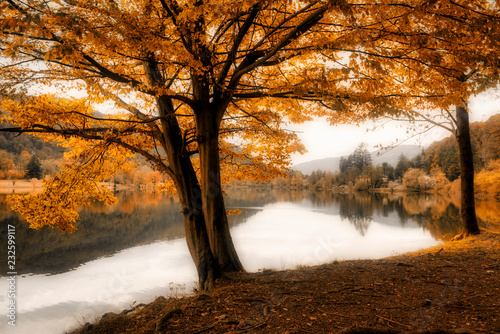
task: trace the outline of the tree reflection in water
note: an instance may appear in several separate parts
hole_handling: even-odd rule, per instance
[[[429,231],[434,238],[448,239],[461,232],[462,226],[459,213],[459,202],[456,197],[444,196],[432,194],[410,193],[401,193],[397,194],[387,193],[377,193],[357,192],[344,194],[328,192],[301,192],[302,198],[295,193],[294,199],[296,203],[307,198],[317,208],[329,208],[338,205],[338,213],[342,218],[351,222],[361,235],[365,235],[371,223],[375,217],[386,217],[396,212],[400,224],[404,226],[409,222],[414,222]],[[481,227],[485,228],[489,226],[500,227],[500,201],[493,199],[479,200],[476,208]]]
[[[348,219],[354,226],[358,230],[360,234],[364,236],[370,225],[374,211],[374,208],[377,206],[375,198],[370,198],[368,195],[359,193],[354,193],[352,194],[346,194],[339,197],[339,207],[340,217],[343,219]]]
[[[119,194],[119,204],[109,207],[96,203],[93,207],[82,209],[78,232],[70,234],[46,227],[37,231],[29,229],[9,207],[4,195],[0,195],[0,235],[6,235],[7,224],[16,225],[16,239],[18,247],[18,264],[16,268],[20,274],[33,273],[58,273],[73,269],[86,262],[105,256],[109,256],[124,249],[163,240],[169,240],[183,237],[184,231],[179,203],[168,195],[157,193],[132,192]],[[267,205],[278,202],[289,202],[329,215],[335,215],[349,221],[361,235],[366,235],[372,221],[377,219],[404,226],[409,221],[414,222],[429,231],[434,238],[448,238],[460,232],[462,227],[457,206],[458,201],[454,198],[424,194],[390,194],[311,192],[300,190],[287,191],[265,188],[230,188],[226,190],[227,199],[226,204],[227,209],[241,209],[244,213],[229,217],[230,226],[235,226],[244,222]],[[481,227],[500,227],[500,202],[493,200],[478,200],[476,208]],[[6,238],[0,238],[0,248],[6,249]],[[6,262],[1,262],[0,270],[7,273]]]

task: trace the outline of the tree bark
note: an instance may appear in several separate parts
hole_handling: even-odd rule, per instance
[[[230,233],[221,185],[220,168],[219,143],[219,123],[215,112],[211,112],[211,110],[206,110],[196,115],[201,176],[201,184],[203,211],[207,227],[211,250],[217,260],[222,272],[226,272],[245,271],[236,252]]]
[[[188,153],[185,148],[184,141],[180,127],[175,117],[169,117],[169,111],[173,110],[171,101],[160,98],[158,102],[160,113],[164,117],[161,122],[164,144],[163,144],[168,160],[168,164],[169,174],[174,181],[182,208],[187,245],[193,260],[197,269],[200,291],[207,291],[212,289],[215,281],[221,274],[218,264],[210,248],[209,238],[204,215],[202,209],[203,206],[200,185]]]
[[[213,289],[215,280],[220,276],[220,272],[218,264],[211,250],[203,212],[198,207],[201,191],[199,187],[191,182],[186,183],[182,181],[177,186],[183,214],[186,239],[189,251],[197,269],[200,291],[208,291]],[[182,178],[188,179],[190,178],[183,175]],[[194,176],[197,184],[196,174]]]
[[[456,107],[457,127],[456,136],[459,148],[460,160],[461,192],[461,206],[460,211],[463,224],[463,236],[479,234],[480,232],[475,211],[474,186],[474,167],[472,146],[471,142],[469,124],[469,117],[466,105]]]

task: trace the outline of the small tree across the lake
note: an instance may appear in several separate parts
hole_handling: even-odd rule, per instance
[[[26,175],[25,173],[25,178],[29,180],[34,178],[39,179],[41,179],[43,175],[43,171],[41,165],[41,164],[36,156],[37,155],[32,155],[30,160],[27,166]]]

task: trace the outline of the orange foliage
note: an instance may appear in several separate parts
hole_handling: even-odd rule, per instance
[[[122,149],[108,145],[95,146],[83,141],[72,138],[70,145],[74,148],[66,154],[70,162],[64,166],[64,169],[53,177],[43,181],[44,185],[43,191],[37,194],[13,195],[8,199],[16,201],[12,209],[19,211],[29,222],[31,228],[38,229],[44,226],[54,226],[65,231],[72,232],[76,230],[74,224],[79,217],[77,210],[82,206],[91,206],[95,199],[109,205],[116,203],[116,198],[106,187],[98,184],[120,170],[125,169],[130,165],[125,162],[131,156]]]
[[[436,193],[441,193],[445,192],[448,185],[449,185],[449,181],[444,174],[439,166],[434,166],[431,170],[431,176],[433,179],[434,186],[433,191],[438,192]]]
[[[475,192],[481,196],[500,197],[500,159],[497,159],[490,162],[487,169],[483,170],[476,175],[475,180]]]
[[[358,123],[366,119],[399,113],[406,108],[446,108],[484,89],[497,80],[500,21],[498,7],[485,0],[447,2],[404,0],[395,3],[391,0],[365,1],[258,1],[254,0],[160,1],[143,0],[125,1],[12,1],[0,3],[0,54],[2,58],[0,94],[12,98],[2,102],[2,108],[11,112],[3,119],[17,126],[19,132],[33,132],[45,137],[64,139],[76,137],[95,142],[95,154],[102,145],[141,155],[161,173],[169,175],[177,188],[186,183],[178,182],[187,172],[180,167],[186,157],[199,175],[209,175],[199,170],[215,166],[195,157],[203,150],[213,150],[204,157],[221,157],[222,182],[246,178],[265,180],[284,173],[291,163],[291,153],[306,151],[295,133],[286,130],[287,124],[304,122],[315,117],[326,117],[331,123],[346,122]],[[85,182],[71,166],[57,178],[63,183],[47,183],[47,189],[71,186],[82,198],[73,198],[70,203],[89,203],[83,191],[107,198],[90,180],[99,180],[110,173],[88,166]],[[71,89],[86,91],[86,98],[71,100],[59,99],[60,94],[29,96],[26,89],[31,85],[52,85],[64,94]],[[92,105],[106,102],[114,108],[112,116],[97,116]],[[60,227],[72,230],[63,220],[73,221],[76,217],[59,208],[64,220],[54,218]],[[204,147],[212,135],[219,145]],[[28,214],[41,213],[33,208]]]

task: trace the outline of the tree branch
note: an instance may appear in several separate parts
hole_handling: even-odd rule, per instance
[[[324,14],[328,9],[327,5],[324,5],[310,15],[277,43],[273,48],[266,52],[259,50],[257,50],[248,54],[236,70],[228,85],[228,91],[233,91],[242,76],[247,73],[258,67],[267,61],[283,48],[301,36],[319,21],[320,21]]]
[[[261,8],[261,4],[258,3],[251,7],[253,8],[247,17],[243,25],[240,29],[233,43],[231,50],[226,58],[226,62],[219,76],[218,83],[220,86],[224,82],[231,66],[234,63],[237,52],[240,45],[255,19]]]

